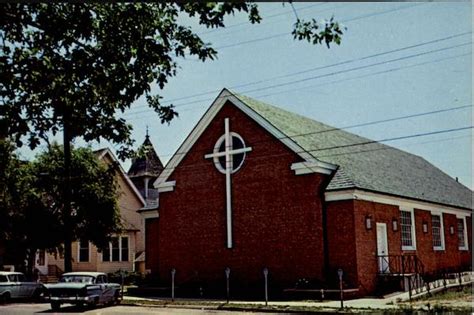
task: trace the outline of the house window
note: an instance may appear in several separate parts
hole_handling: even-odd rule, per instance
[[[89,242],[87,241],[80,241],[78,245],[79,246],[78,261],[81,262],[89,262]]]
[[[128,237],[124,236],[120,237],[113,237],[108,247],[104,248],[102,255],[102,259],[104,262],[115,261],[129,261],[129,246]]]
[[[444,235],[443,228],[442,219],[441,215],[433,215],[431,216],[432,222],[432,233],[433,249],[436,250],[444,250]]]
[[[467,242],[466,223],[465,218],[458,218],[457,221],[458,243],[460,251],[461,250],[468,250]]]
[[[128,241],[128,237],[121,237],[121,261],[128,261],[129,254]]]
[[[401,210],[400,213],[401,240],[402,244],[402,250],[416,250],[415,241],[414,223],[413,210],[411,211]]]

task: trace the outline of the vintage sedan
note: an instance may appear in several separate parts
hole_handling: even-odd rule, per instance
[[[88,305],[89,306],[94,306],[98,304],[110,304],[119,303],[121,298],[120,291],[120,285],[115,283],[109,283],[105,273],[97,272],[70,272],[62,275],[58,283],[45,285],[47,289],[46,296],[49,300],[53,310],[58,310],[62,304],[68,303],[80,306]]]
[[[45,289],[44,285],[42,283],[30,281],[27,281],[24,274],[20,272],[14,272],[0,271],[0,301],[8,301],[9,299],[22,298],[28,298],[39,299],[43,293]]]

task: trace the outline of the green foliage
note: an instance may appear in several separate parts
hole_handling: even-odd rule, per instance
[[[139,97],[144,96],[163,122],[170,122],[177,114],[172,105],[165,106],[160,103],[160,96],[151,94],[151,85],[156,83],[162,90],[171,77],[176,75],[179,59],[188,56],[195,56],[202,61],[216,58],[217,52],[188,27],[180,24],[179,16],[196,17],[202,25],[211,28],[225,27],[224,18],[237,12],[247,12],[251,24],[262,21],[255,3],[240,2],[204,2],[104,3],[5,3],[0,11],[0,38],[2,42],[0,65],[2,70],[0,96],[2,103],[0,121],[7,120],[8,131],[18,146],[22,146],[25,135],[32,150],[43,140],[47,141],[49,133],[56,134],[63,126],[65,120],[73,122],[70,127],[71,138],[80,137],[87,141],[104,138],[120,145],[118,152],[120,158],[124,158],[131,153],[131,125],[117,116],[131,106]],[[334,22],[326,23],[320,31],[315,21],[308,23],[298,20],[294,33],[294,37],[316,43],[340,42],[341,28]]]
[[[0,207],[0,239],[14,244],[27,259],[33,259],[28,253],[35,253],[37,249],[45,249],[51,252],[60,251],[66,233],[64,223],[64,201],[63,197],[64,175],[63,151],[61,146],[53,144],[49,151],[42,153],[32,162],[21,162],[13,151],[14,147],[8,141],[0,141],[0,174],[3,179],[0,183],[1,190]],[[108,166],[101,162],[90,149],[84,148],[72,149],[71,169],[72,207],[72,228],[70,232],[74,239],[87,239],[100,247],[104,247],[108,244],[111,234],[121,232],[119,209],[117,203],[116,165]]]
[[[117,165],[106,165],[98,160],[97,156],[89,148],[78,148],[71,151],[71,198],[72,204],[71,223],[73,239],[88,239],[100,248],[107,246],[112,234],[120,232],[120,218],[117,200],[118,189],[115,178],[117,170]],[[37,187],[43,197],[43,202],[54,215],[56,222],[64,228],[64,188],[64,154],[61,146],[53,144],[48,151],[38,155],[32,166],[33,172],[38,175],[37,180]],[[57,242],[60,243],[65,232],[57,233]]]
[[[305,40],[313,44],[320,44],[324,42],[329,49],[331,43],[335,43],[338,45],[340,45],[342,38],[343,30],[347,29],[338,23],[339,22],[334,21],[334,17],[331,17],[331,19],[322,23],[319,22],[314,19],[310,21],[303,21],[298,19],[295,25],[294,29],[292,33],[295,39],[301,40]]]

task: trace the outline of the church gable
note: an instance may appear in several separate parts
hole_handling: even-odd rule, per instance
[[[219,95],[199,122],[177,151],[159,177],[155,182],[155,187],[162,192],[172,190],[176,183],[172,180],[167,180],[170,176],[192,148],[194,144],[204,131],[209,128],[210,123],[221,110],[224,105],[230,103],[236,107],[258,125],[269,133],[297,155],[300,157],[300,161],[295,163],[290,166],[296,175],[312,173],[332,174],[337,167],[332,164],[320,161],[306,151],[288,136],[283,133],[262,116],[248,106],[228,90],[224,89]]]

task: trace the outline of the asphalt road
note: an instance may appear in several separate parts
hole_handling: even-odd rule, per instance
[[[97,315],[104,314],[171,314],[235,314],[239,312],[226,311],[191,309],[165,308],[159,307],[126,306],[99,307],[94,309],[83,309],[68,305],[63,305],[58,312],[51,311],[50,304],[42,303],[10,303],[12,304],[0,305],[0,314],[26,314],[93,314]],[[253,314],[247,312],[244,314]]]

